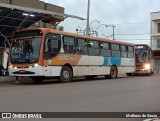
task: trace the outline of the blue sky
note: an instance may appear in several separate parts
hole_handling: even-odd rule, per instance
[[[160,11],[160,1],[158,0],[90,0],[91,3],[90,8],[90,23],[95,20],[101,21],[100,22],[100,23],[96,22],[96,21],[91,24],[91,26],[94,30],[101,24],[113,24],[116,26],[115,31],[115,39],[128,42],[139,43],[145,43],[149,44],[150,34],[150,13]],[[42,1],[60,6],[65,8],[65,13],[82,17],[87,18],[87,0],[42,0]],[[64,31],[76,33],[76,29],[79,25],[80,26],[82,30],[86,28],[86,21],[76,20],[78,19],[67,18],[67,19],[59,25],[64,26]],[[107,36],[112,35],[112,27],[110,27],[106,28],[106,27],[102,25],[97,29],[99,37],[104,37],[103,35]]]

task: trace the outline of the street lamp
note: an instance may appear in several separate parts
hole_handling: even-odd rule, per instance
[[[97,31],[99,27],[103,25],[107,28],[108,27],[107,24],[101,24],[94,30]]]
[[[76,30],[78,35],[78,31],[80,30],[81,32],[81,27],[79,25]]]
[[[104,38],[110,39],[109,38],[109,37],[103,34],[101,35],[105,37]]]
[[[100,24],[95,30],[97,38],[98,36],[98,32],[97,31],[99,27],[103,25],[107,28],[107,25],[105,24]]]
[[[85,30],[82,30],[80,26],[78,26],[76,30],[78,35],[78,33],[83,33],[85,36]]]
[[[93,20],[89,25],[90,27],[92,23],[95,22],[99,23],[101,22],[97,20]]]
[[[115,27],[117,27],[112,24],[102,24],[98,26],[95,30],[96,32],[100,26],[105,25],[107,29],[107,27],[113,27],[113,36],[112,34],[113,38],[114,41],[115,37],[115,34],[114,36]],[[97,35],[98,37],[98,33],[97,31]]]
[[[95,34],[94,28],[90,25],[94,23],[94,22],[101,23],[97,20],[92,20],[94,21],[90,22],[89,27],[89,35],[91,35],[93,36],[94,32]],[[92,27],[92,32],[91,30]],[[93,34],[91,34],[91,33],[92,33]]]
[[[105,37],[103,38],[110,39],[108,38],[114,36],[112,35],[107,36],[103,34],[101,35]]]
[[[89,26],[89,36],[92,35],[93,37],[93,33],[91,33],[95,31],[94,30],[92,26]]]

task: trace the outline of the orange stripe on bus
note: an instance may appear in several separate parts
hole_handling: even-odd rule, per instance
[[[69,54],[59,54],[59,55],[51,60],[51,65],[63,65],[68,64],[73,65],[77,65],[77,64],[81,58],[82,56],[83,55]]]

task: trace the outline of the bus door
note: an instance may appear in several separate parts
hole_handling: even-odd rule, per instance
[[[88,63],[89,65],[88,58],[89,58],[88,55],[88,49],[87,51],[88,47],[87,49],[88,44],[87,39],[81,38],[77,38],[77,53],[81,58],[77,65],[77,75],[79,76],[84,75],[88,75],[89,73],[89,68]]]
[[[59,67],[57,71],[56,69],[57,69],[56,65],[54,65],[53,58],[57,56],[59,54],[61,46],[61,36],[57,34],[49,33],[47,34],[46,35],[44,41],[44,45],[43,60],[43,68],[44,76],[58,76],[60,75],[60,71]]]

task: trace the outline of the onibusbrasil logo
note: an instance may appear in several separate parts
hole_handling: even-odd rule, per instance
[[[2,118],[5,119],[12,119],[10,118],[19,119],[30,119],[34,118],[37,119],[42,118],[42,114],[36,113],[2,113]]]

